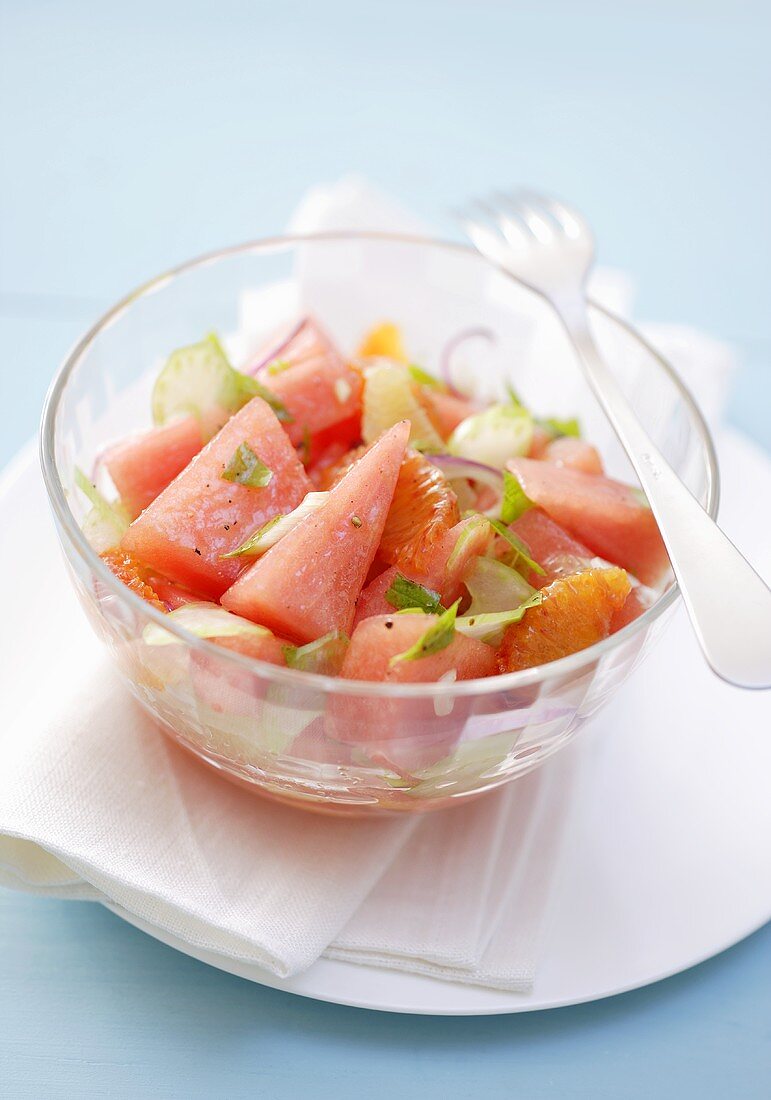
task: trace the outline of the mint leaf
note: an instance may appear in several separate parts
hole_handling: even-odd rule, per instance
[[[508,525],[514,522],[526,511],[533,506],[533,502],[527,497],[517,477],[507,470],[503,471],[504,487],[500,519],[503,524]]]
[[[391,585],[385,594],[386,601],[399,611],[417,609],[426,613],[440,613],[444,611],[438,593],[410,580],[398,572]]]
[[[237,448],[228,464],[220,475],[222,479],[250,488],[261,488],[267,486],[273,477],[273,473],[258,457],[246,441]]]
[[[545,575],[545,570],[530,557],[529,547],[500,521],[490,519],[490,523],[496,532],[506,541],[515,552],[510,563],[514,567],[522,565],[527,569],[535,572],[540,575]]]
[[[460,600],[457,600],[452,606],[441,614],[437,619],[409,649],[390,658],[389,668],[402,661],[420,659],[439,652],[451,644],[455,635],[455,623]]]

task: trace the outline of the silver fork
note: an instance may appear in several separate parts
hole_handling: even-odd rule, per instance
[[[583,216],[562,202],[526,191],[510,195],[497,195],[489,202],[476,202],[459,215],[462,226],[480,253],[551,303],[576,348],[588,382],[633,465],[659,525],[693,627],[709,665],[718,676],[735,685],[747,688],[771,688],[771,591],[687,489],[643,428],[599,351],[589,328],[585,286],[594,256],[593,235]]]

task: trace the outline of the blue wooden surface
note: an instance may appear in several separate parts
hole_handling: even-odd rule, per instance
[[[482,2],[244,2],[24,3],[0,0],[0,345],[0,463],[33,432],[46,384],[67,347],[103,306],[154,271],[208,247],[277,230],[307,185],[354,169],[367,174],[447,232],[446,208],[498,182],[527,181],[569,195],[585,209],[599,232],[602,260],[626,267],[638,277],[642,315],[697,324],[740,344],[748,357],[731,396],[730,419],[769,445],[771,232],[766,206],[771,170],[766,118],[771,91],[769,14],[763,3],[529,4]],[[451,1096],[479,1090],[493,1096],[679,1097],[767,1096],[770,1086],[771,937],[769,928],[688,974],[604,1003],[508,1019],[440,1020],[388,1017],[307,1002],[214,972],[159,945],[96,907],[0,894],[0,1094],[13,1098],[267,1096]]]

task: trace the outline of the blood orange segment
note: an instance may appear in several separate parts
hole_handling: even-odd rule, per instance
[[[300,523],[243,574],[221,599],[224,607],[302,643],[310,642],[335,629],[349,633],[354,619],[355,604],[380,542],[409,434],[409,423],[401,422],[388,431],[349,471],[332,491],[323,506]]]
[[[268,404],[257,396],[235,414],[188,466],[131,525],[122,540],[122,547],[161,573],[207,598],[217,599],[237,577],[244,564],[237,559],[223,559],[222,555],[236,549],[248,536],[279,513],[287,513],[297,506],[312,486],[284,430]],[[222,475],[244,443],[271,472],[270,482],[259,488],[225,479]]]
[[[103,560],[117,578],[132,591],[160,611],[166,612],[167,607],[150,583],[150,575],[148,567],[142,562],[131,554],[119,548],[104,551],[101,556]]]
[[[417,451],[409,450],[402,463],[393,498],[381,540],[378,556],[387,563],[409,571],[423,572],[432,553],[444,534],[460,520],[457,498],[442,472]]]
[[[498,652],[498,667],[501,672],[509,672],[541,665],[584,649],[607,637],[610,632],[613,617],[623,606],[632,587],[624,570],[613,567],[606,569],[590,569],[553,582],[543,590],[543,603],[528,610],[522,620],[507,629]]]
[[[595,554],[629,570],[645,585],[655,585],[666,572],[669,564],[665,547],[652,512],[639,491],[608,478],[525,458],[510,460],[508,467],[518,478],[527,497],[549,514],[553,520],[586,545]]]

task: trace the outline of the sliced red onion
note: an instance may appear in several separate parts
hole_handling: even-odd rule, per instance
[[[475,395],[465,393],[455,385],[452,375],[452,358],[459,347],[470,339],[483,339],[494,345],[497,341],[497,335],[493,330],[483,327],[476,327],[463,330],[450,339],[441,352],[439,360],[439,375],[448,387],[455,395],[465,398],[470,398]]]
[[[502,495],[504,478],[502,471],[481,463],[449,454],[431,454],[426,456],[430,462],[442,471],[448,479],[465,479],[480,482],[489,486]]]
[[[290,328],[285,336],[279,340],[277,344],[272,347],[267,354],[262,354],[258,360],[246,367],[244,373],[255,376],[262,372],[272,363],[279,359],[289,346],[298,336],[307,322],[307,318],[303,318]]]

